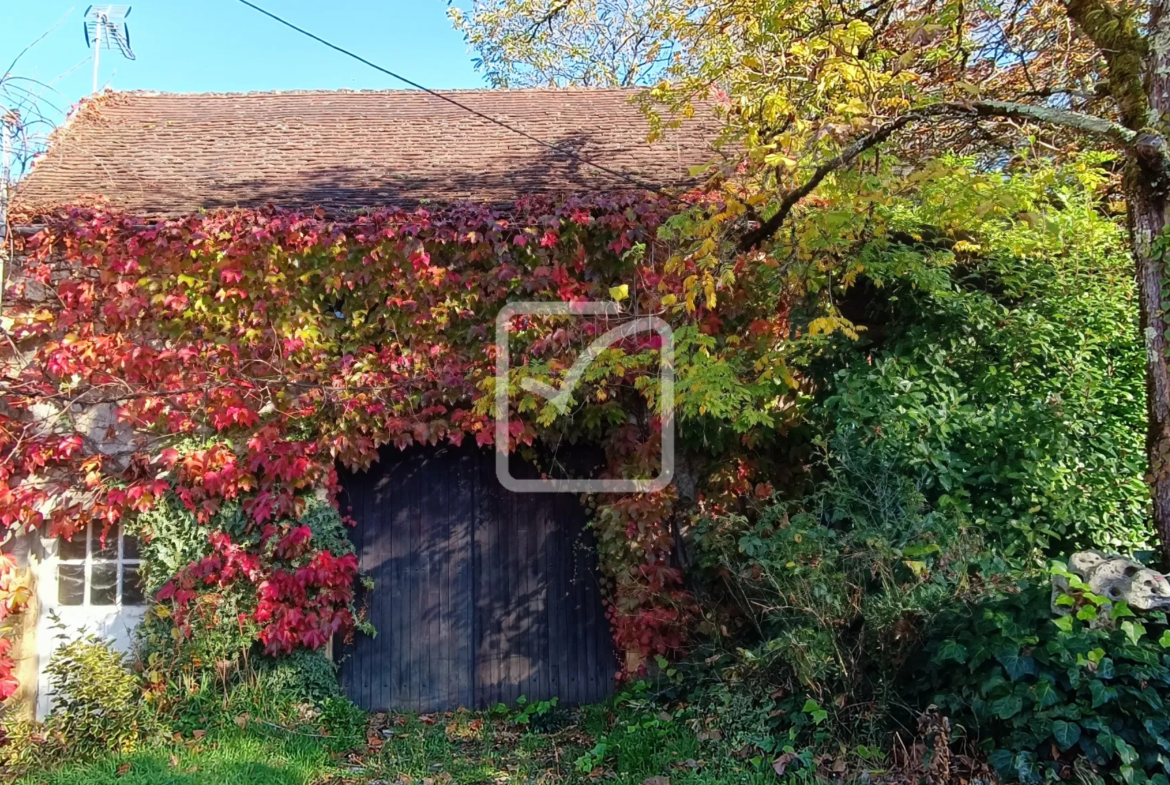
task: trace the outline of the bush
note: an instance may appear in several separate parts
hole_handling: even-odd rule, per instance
[[[142,686],[137,676],[127,668],[124,656],[112,648],[111,644],[91,634],[85,634],[64,644],[55,652],[46,669],[54,699],[54,706],[46,722],[47,729],[60,737],[74,755],[83,755],[110,750],[128,751],[138,746],[150,733],[155,726],[151,715],[142,701]]]
[[[955,509],[1003,555],[1027,560],[1092,546],[1132,552],[1152,544],[1145,474],[1144,364],[1131,262],[1125,248],[1125,229],[1103,212],[1093,192],[1057,178],[1048,197],[1031,208],[1044,214],[1044,229],[1029,221],[982,225],[978,251],[936,253],[946,275],[922,279],[901,268],[910,245],[866,248],[864,284],[849,295],[853,320],[866,327],[861,341],[844,343],[816,366],[824,389],[810,412],[816,431],[853,438],[896,459],[897,472],[914,483],[934,510]],[[963,190],[945,179],[925,186],[924,203],[946,205],[950,189]],[[924,206],[914,220],[939,220]]]
[[[1081,588],[1065,599],[1071,614],[1054,618],[1049,587],[1033,581],[1010,593],[944,614],[931,629],[926,665],[907,686],[922,701],[932,701],[969,735],[1003,777],[1032,783],[1051,778],[1070,779],[1075,772],[1085,782],[1087,767],[1110,783],[1166,782],[1170,769],[1170,657],[1165,615],[1154,613],[1138,619],[1121,603],[1111,609],[1104,601]]]
[[[722,734],[769,753],[794,725],[811,733],[826,720],[844,737],[873,741],[888,734],[891,714],[903,711],[897,676],[916,646],[922,627],[970,587],[978,542],[954,516],[930,510],[912,481],[900,474],[890,456],[875,449],[861,449],[855,441],[839,438],[824,457],[828,482],[801,503],[771,502],[754,519],[734,516],[706,519],[697,527],[696,538],[711,567],[721,575],[747,621],[739,626],[744,637],[755,642],[724,653],[718,665],[740,685],[737,689],[711,688],[706,699],[716,706]]]
[[[185,732],[221,725],[231,727],[243,717],[277,725],[297,726],[313,720],[335,701],[344,700],[336,676],[336,666],[321,652],[296,651],[280,658],[257,657],[228,678],[226,687],[218,675],[207,671],[184,677],[184,689],[170,689],[159,703],[159,711],[165,715],[175,731]]]
[[[0,748],[0,760],[13,769],[64,759],[89,759],[106,752],[129,752],[146,742],[158,729],[156,718],[143,701],[142,685],[138,677],[127,668],[124,657],[107,642],[91,634],[84,634],[61,645],[53,655],[46,669],[54,699],[54,706],[44,723],[16,722],[5,726],[5,745]]]
[[[222,692],[226,692],[234,675],[243,667],[256,641],[259,626],[252,620],[256,605],[255,588],[242,582],[221,586],[213,584],[198,591],[186,612],[182,629],[175,621],[172,605],[153,602],[137,630],[139,658],[144,665],[152,699],[165,706],[201,689],[207,675],[213,677]],[[248,524],[238,504],[226,504],[212,519],[210,526],[200,525],[175,497],[169,497],[139,518],[142,534],[140,551],[148,594],[152,596],[186,566],[210,555],[209,530],[220,530],[235,535],[244,531]]]
[[[369,718],[366,712],[346,698],[339,696],[327,698],[322,704],[317,720],[328,739],[325,744],[331,751],[342,752],[359,747],[365,743]]]
[[[339,694],[335,669],[320,651],[294,648],[287,657],[272,658],[261,653],[261,624],[258,620],[260,585],[239,574],[232,579],[192,579],[189,583],[190,598],[179,604],[172,600],[153,603],[138,631],[139,653],[152,688],[152,698],[171,713],[185,713],[182,703],[215,688],[223,700],[238,686],[267,691],[262,702],[319,704]],[[236,502],[225,503],[207,524],[200,524],[175,497],[170,497],[139,518],[144,535],[141,553],[150,592],[155,593],[191,564],[220,564],[208,537],[224,535],[233,543],[253,549],[258,560],[270,559],[292,573],[309,557],[295,563],[277,555],[278,542],[264,540]],[[311,499],[297,524],[308,527],[312,547],[336,554],[352,553],[353,548],[337,510],[327,504]]]
[[[262,653],[257,620],[258,586],[246,578],[232,581],[198,581],[191,588],[193,598],[182,606],[182,624],[176,622],[177,606],[172,602],[153,603],[138,630],[138,653],[149,685],[148,698],[176,731],[186,732],[219,725],[231,726],[243,716],[278,725],[298,725],[314,716],[317,709],[340,695],[335,668],[321,650],[294,649],[290,654],[273,658]],[[144,534],[141,552],[150,591],[155,592],[187,566],[214,556],[208,535],[221,532],[237,543],[251,543],[269,555],[274,545],[260,546],[260,533],[253,530],[238,504],[225,503],[207,524],[201,524],[172,496],[139,518]],[[300,522],[309,528],[314,545],[342,554],[352,549],[337,511],[328,505],[310,501]]]
[[[264,658],[257,664],[257,679],[262,688],[279,695],[294,703],[303,703],[321,706],[327,701],[341,695],[340,686],[337,679],[337,666],[322,652],[299,650],[279,658]]]

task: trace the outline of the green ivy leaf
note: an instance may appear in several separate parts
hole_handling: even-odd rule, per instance
[[[1014,682],[1027,675],[1034,675],[1036,671],[1035,661],[1029,656],[1023,656],[1018,649],[1008,649],[997,655],[997,659]]]
[[[1081,736],[1081,729],[1079,725],[1075,723],[1062,720],[1058,720],[1053,723],[1052,732],[1054,738],[1062,750],[1068,750],[1078,742]]]
[[[908,546],[902,550],[902,555],[908,558],[913,559],[920,558],[938,553],[942,550],[937,543],[919,543]]]
[[[1120,624],[1122,630],[1133,645],[1137,645],[1141,639],[1146,633],[1146,629],[1144,625],[1139,622],[1124,621]]]
[[[826,720],[828,715],[827,711],[823,710],[815,700],[808,699],[802,709],[803,712],[809,714],[815,724],[819,725]]]
[[[1131,745],[1123,739],[1119,737],[1114,737],[1114,743],[1115,749],[1123,764],[1127,766],[1131,765],[1138,760],[1137,750]]]
[[[1165,630],[1159,640],[1160,646],[1164,648],[1170,648],[1170,630]]]
[[[1011,695],[998,699],[991,704],[991,708],[994,715],[1000,719],[1008,719],[1014,716],[1020,712],[1023,706],[1021,697],[1014,695]]]
[[[988,754],[988,761],[996,771],[1005,776],[1011,774],[1014,769],[1014,754],[1009,750],[997,749]]]
[[[1134,613],[1125,601],[1118,601],[1113,607],[1111,613],[1111,618],[1114,620],[1130,617],[1135,617]]]
[[[1044,709],[1055,705],[1060,702],[1060,695],[1053,683],[1045,679],[1041,679],[1033,688],[1033,694],[1038,708]]]
[[[1109,602],[1108,598],[1102,595],[1096,594],[1090,591],[1083,591],[1082,594],[1083,598],[1089,602],[1094,606],[1098,607],[1105,605]]]
[[[1096,674],[1099,679],[1112,679],[1116,676],[1113,660],[1110,658],[1104,658],[1098,665],[1097,672]]]
[[[1117,697],[1117,692],[1115,689],[1108,687],[1102,682],[1096,679],[1089,683],[1092,700],[1091,704],[1094,709],[1111,701]]]
[[[940,645],[935,659],[940,662],[953,661],[962,664],[967,662],[968,658],[968,651],[966,647],[953,639],[947,639]]]

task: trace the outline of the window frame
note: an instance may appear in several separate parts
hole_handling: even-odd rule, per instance
[[[56,589],[56,606],[62,608],[85,609],[112,609],[144,607],[146,603],[146,598],[140,603],[127,605],[124,601],[126,568],[140,568],[142,561],[140,557],[125,558],[125,532],[120,523],[111,528],[117,530],[117,550],[113,558],[95,555],[95,550],[100,544],[100,532],[96,532],[99,523],[91,521],[85,526],[85,543],[84,556],[80,558],[62,558],[61,553],[64,539],[59,537],[56,541],[56,563],[55,567]],[[109,604],[92,603],[91,597],[93,590],[93,569],[96,564],[115,564],[115,595],[114,602]],[[61,601],[61,566],[83,566],[82,603],[68,604]],[[76,541],[79,532],[73,536]]]

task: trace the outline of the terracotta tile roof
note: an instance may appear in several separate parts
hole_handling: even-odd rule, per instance
[[[14,212],[30,215],[57,205],[98,196],[129,212],[146,216],[178,215],[215,207],[318,206],[338,210],[463,199],[503,203],[523,194],[630,189],[632,185],[543,147],[436,98],[416,91],[200,94],[108,93],[83,105],[55,135],[48,152],[15,191]],[[480,90],[449,93],[468,106],[656,187],[686,184],[691,167],[713,161],[714,122],[693,120],[652,145],[645,142],[648,124],[625,90]]]

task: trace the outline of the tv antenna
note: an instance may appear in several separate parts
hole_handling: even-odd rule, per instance
[[[135,60],[135,55],[130,45],[129,30],[126,20],[132,9],[127,5],[92,5],[86,11],[84,25],[87,46],[93,49],[93,92],[97,93],[98,87],[100,53],[101,49],[117,49],[127,60]]]

